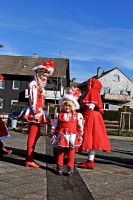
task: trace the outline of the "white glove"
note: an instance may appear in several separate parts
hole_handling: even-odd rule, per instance
[[[83,138],[81,137],[79,137],[78,140],[80,143],[81,144],[82,144]]]
[[[51,139],[51,140],[52,145],[57,138],[56,134],[55,136],[54,134]]]
[[[92,110],[94,110],[95,105],[91,103],[87,104],[86,105]]]
[[[31,118],[33,118],[37,120],[38,119],[39,119],[42,114],[43,113],[39,113],[35,115],[32,115]]]

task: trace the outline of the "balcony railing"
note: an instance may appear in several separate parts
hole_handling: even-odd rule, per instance
[[[103,99],[105,100],[109,100],[123,102],[129,102],[131,98],[130,95],[126,95],[114,94],[105,94],[107,93],[103,94]]]
[[[55,91],[48,90],[44,91],[46,92],[46,99],[49,99],[54,100],[55,98]],[[61,98],[61,93],[62,92],[58,91],[57,92],[56,100],[59,100],[60,96]],[[28,89],[25,89],[25,98],[29,98],[28,95]]]
[[[55,91],[47,90],[46,91],[46,99],[53,99],[54,101],[55,97]],[[61,96],[60,91],[57,91],[56,101],[57,99],[58,101]]]

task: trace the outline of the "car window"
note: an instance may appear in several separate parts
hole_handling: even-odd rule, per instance
[[[50,114],[49,117],[50,119],[54,119],[54,114]]]
[[[21,111],[16,111],[16,110],[11,113],[14,115],[19,115]]]

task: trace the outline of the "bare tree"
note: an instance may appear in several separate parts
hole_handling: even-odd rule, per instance
[[[123,131],[125,128],[125,124],[126,126],[125,121],[126,123],[125,119],[125,115],[128,115],[129,117],[128,121],[129,125],[129,131],[130,129],[130,117],[131,113],[129,112],[127,112],[127,102],[129,102],[129,100],[127,98],[129,94],[127,93],[128,91],[128,80],[126,86],[124,93],[125,91],[125,94],[123,94],[123,100],[124,104],[123,102],[124,112],[121,112],[120,125]]]
[[[59,90],[61,81],[61,77],[58,76],[54,78],[55,79],[49,78],[49,79],[52,85],[53,85],[53,89],[55,97],[55,103],[56,105],[57,97],[57,93]]]

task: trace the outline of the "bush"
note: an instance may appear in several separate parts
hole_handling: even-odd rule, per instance
[[[131,108],[126,108],[126,111],[125,110],[125,108],[122,108],[117,111],[104,111],[103,118],[105,120],[113,121],[117,121],[120,122],[121,114],[121,112],[126,112],[130,112],[131,113],[130,118],[130,129],[133,129],[133,109]],[[128,131],[129,127],[129,115],[127,114],[124,115],[125,123],[125,129],[127,129]]]
[[[18,104],[13,104],[12,107],[11,111],[12,110],[21,110],[27,105]]]
[[[105,120],[114,121],[120,121],[120,117],[121,113],[120,111],[106,111],[105,109],[103,116],[104,121]]]

